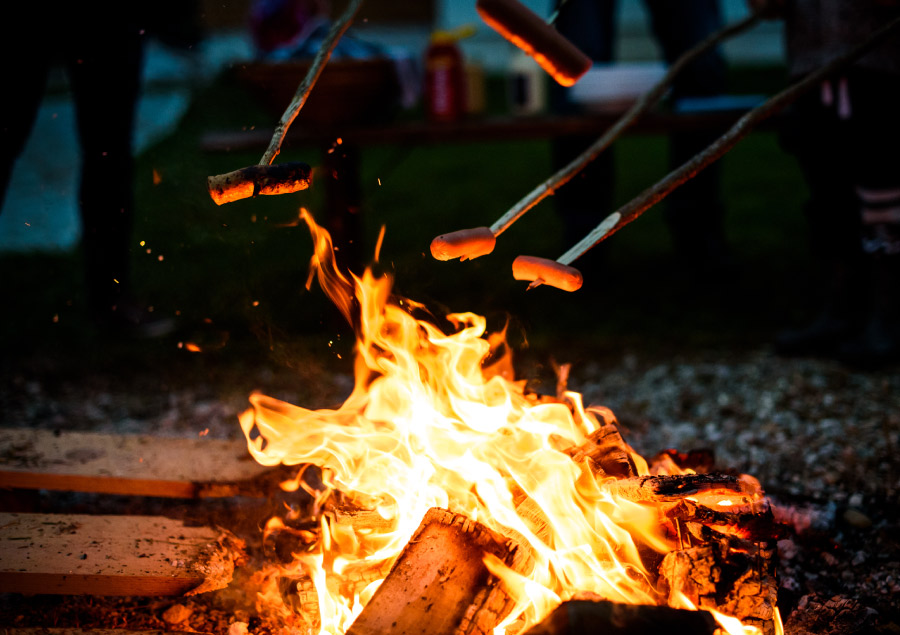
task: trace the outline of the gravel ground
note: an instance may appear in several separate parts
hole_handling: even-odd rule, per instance
[[[662,362],[630,354],[572,369],[568,387],[583,393],[586,403],[602,404],[614,410],[626,441],[647,457],[665,448],[714,450],[717,467],[756,475],[777,505],[782,518],[794,528],[790,537],[779,542],[780,604],[788,633],[900,633],[900,515],[897,508],[900,474],[896,452],[900,439],[900,369],[863,374],[824,360],[776,358],[765,350],[742,353],[699,352]],[[300,371],[248,365],[189,373],[173,369],[163,374],[137,370],[125,378],[112,372],[75,373],[51,364],[21,364],[4,368],[0,398],[5,425],[191,436],[205,430],[214,437],[240,437],[236,414],[245,408],[247,393],[256,388],[294,403],[316,408],[335,405],[350,390],[349,376],[311,361]],[[217,632],[238,618],[247,619],[233,599],[223,605],[188,603],[192,619],[172,625],[162,615],[177,602],[157,600],[114,605],[129,627],[190,628]],[[61,626],[71,623],[71,613],[80,611],[82,625],[97,624],[86,617],[97,603],[39,597],[26,602],[9,595],[0,604],[5,623],[25,624],[52,614]],[[58,496],[40,505],[84,506],[84,502]],[[176,513],[160,502],[144,502],[146,512]],[[114,501],[93,503],[97,510],[126,504]],[[242,514],[254,525],[258,511]],[[218,505],[218,512],[232,514],[235,510]]]
[[[900,516],[896,506],[900,483],[900,460],[896,459],[900,430],[900,375],[897,371],[865,374],[851,371],[835,363],[817,360],[783,360],[762,351],[722,360],[719,354],[645,365],[631,355],[612,368],[590,367],[575,370],[569,386],[583,393],[586,403],[602,403],[616,412],[625,438],[645,457],[669,446],[683,451],[707,447],[715,452],[717,467],[755,475],[781,510],[783,518],[793,526],[795,534],[779,543],[780,603],[788,633],[847,633],[896,632],[900,627]]]

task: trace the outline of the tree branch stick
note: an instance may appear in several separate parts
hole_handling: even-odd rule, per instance
[[[538,203],[564,185],[615,141],[618,137],[640,117],[658,103],[680,72],[693,61],[724,40],[747,29],[758,21],[759,16],[754,13],[749,16],[733,24],[726,26],[686,52],[671,65],[662,79],[648,91],[606,131],[603,135],[581,154],[533,190],[508,211],[490,227],[491,232],[496,236],[506,230],[517,220]]]
[[[876,46],[900,25],[900,18],[895,18],[848,51],[834,58],[826,64],[742,116],[728,131],[707,148],[606,218],[582,240],[556,260],[560,264],[569,265],[595,245],[636,219],[645,211],[663,199],[675,189],[698,174],[702,170],[721,157],[753,129],[756,124],[793,102],[799,96]]]
[[[362,0],[350,0],[349,5],[341,16],[335,21],[321,47],[317,52],[307,73],[297,90],[291,102],[279,121],[271,140],[260,161],[259,165],[271,165],[274,160],[279,153],[282,144],[289,128],[305,104],[313,88],[338,42],[350,25],[355,15],[362,4]]]

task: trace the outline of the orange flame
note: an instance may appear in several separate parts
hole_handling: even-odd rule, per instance
[[[463,514],[505,535],[515,534],[534,556],[534,570],[526,577],[513,571],[496,558],[486,557],[485,566],[502,580],[517,606],[502,626],[528,627],[577,592],[592,592],[615,601],[656,604],[659,597],[638,553],[639,546],[667,553],[676,545],[662,532],[657,509],[612,496],[586,462],[577,463],[563,450],[580,445],[602,424],[616,421],[606,408],[584,408],[578,393],[565,393],[564,401],[527,394],[524,381],[513,381],[511,359],[501,333],[486,336],[486,319],[469,312],[446,316],[456,330],[448,335],[426,318],[423,305],[391,297],[391,278],[376,278],[369,269],[360,277],[337,270],[330,236],[302,209],[315,243],[307,288],[314,277],[357,332],[354,389],[343,404],[335,410],[309,410],[258,393],[249,397],[252,407],[239,417],[251,453],[261,465],[315,465],[321,468],[326,490],[315,492],[321,540],[279,572],[263,572],[267,587],[263,602],[279,602],[275,578],[300,574],[311,582],[309,595],[316,596],[320,632],[344,633],[431,506]],[[386,529],[355,529],[322,512],[323,501],[333,490],[384,518]],[[632,455],[641,474],[648,474],[646,460]],[[300,477],[284,487],[290,491],[305,486]],[[288,619],[290,609],[268,606]]]

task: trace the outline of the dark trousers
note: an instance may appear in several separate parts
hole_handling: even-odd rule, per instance
[[[864,250],[892,255],[900,248],[900,219],[890,223],[891,213],[880,213],[900,206],[900,78],[890,73],[853,69],[842,77],[836,77],[799,98],[787,113],[780,135],[783,147],[795,156],[804,175],[809,191],[809,196],[805,209],[810,231],[810,244],[813,254],[824,263],[858,261]]]
[[[32,3],[12,3],[0,25],[0,59],[7,60],[3,72],[7,93],[0,102],[0,203],[4,197],[14,163],[22,151],[32,128],[42,97],[50,68],[57,63],[63,64],[67,71],[75,104],[77,129],[82,151],[81,177],[79,202],[83,233],[83,244],[89,304],[94,311],[106,311],[129,285],[129,253],[133,216],[133,176],[132,133],[139,90],[142,55],[142,35],[131,2],[101,2],[87,4],[56,2]],[[54,153],[54,147],[45,147],[43,152]]]
[[[612,152],[606,151],[556,194],[556,201],[566,224],[565,237],[569,247],[583,237],[611,211],[614,178]],[[667,198],[666,218],[677,246],[684,251],[696,249],[693,244],[712,227],[717,235],[722,233],[722,209],[719,192],[719,167],[715,163]],[[717,0],[643,0],[651,16],[652,30],[667,63],[674,62],[680,55],[719,28],[722,22]],[[616,0],[567,0],[561,7],[556,23],[558,29],[596,62],[609,62],[613,60]],[[719,52],[714,49],[683,70],[673,86],[673,97],[705,96],[725,93],[726,66]],[[717,133],[674,133],[670,139],[670,166],[678,167],[714,140]],[[560,168],[595,140],[577,137],[567,137],[556,140],[553,145],[554,164]],[[550,97],[556,112],[571,112],[574,106],[567,101],[564,89],[554,86]]]

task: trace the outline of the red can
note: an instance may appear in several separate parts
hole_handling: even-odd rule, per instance
[[[466,101],[464,67],[462,54],[456,43],[457,35],[451,32],[440,31],[433,34],[425,56],[425,80],[424,93],[426,113],[429,120],[436,122],[452,122],[461,118],[465,110]]]

